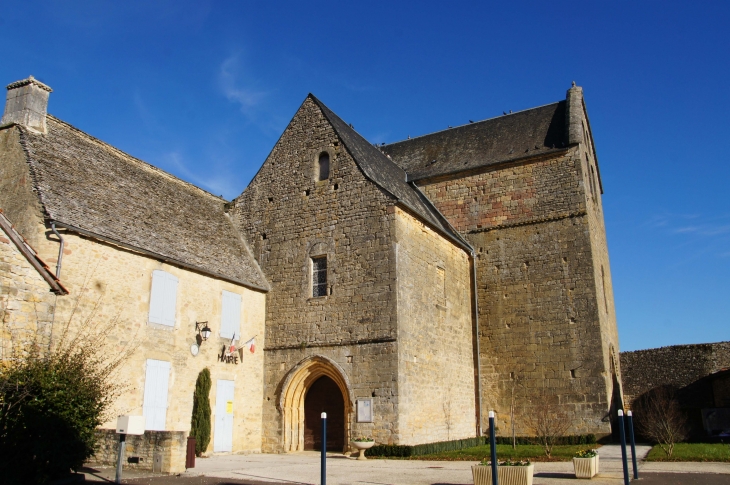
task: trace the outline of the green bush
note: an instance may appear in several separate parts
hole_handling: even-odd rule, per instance
[[[77,470],[93,455],[96,442],[95,429],[104,421],[103,414],[110,403],[111,396],[105,377],[94,364],[98,363],[81,352],[69,352],[43,357],[37,353],[29,354],[22,361],[0,370],[0,474],[5,484],[20,483],[43,483],[68,474],[71,469]]]
[[[413,446],[403,445],[377,445],[365,450],[366,456],[396,457],[409,457],[413,455]]]
[[[573,445],[596,444],[597,440],[595,434],[589,434],[585,435],[575,435],[559,437],[555,438],[555,444],[560,445]],[[516,437],[515,441],[517,445],[531,445],[536,443],[537,439],[533,437]],[[500,436],[496,437],[496,444],[511,445],[512,443],[512,437],[507,437]]]
[[[97,324],[95,314],[101,302],[97,302],[80,323],[72,328],[71,321],[57,323],[52,347],[39,333],[31,342],[15,341],[11,333],[10,350],[0,365],[0,482],[5,485],[26,484],[40,484],[69,475],[72,470],[77,470],[93,455],[97,438],[96,427],[113,418],[112,404],[126,387],[118,374],[120,366],[134,349],[134,344],[119,345],[107,341],[108,334],[119,322],[115,319]],[[79,304],[78,298],[71,314],[78,316]]]
[[[197,378],[194,394],[194,399],[191,423],[191,430],[190,435],[196,439],[196,455],[200,456],[206,451],[210,441],[211,435],[211,410],[209,396],[211,385],[211,377],[209,369],[205,368],[199,374]]]
[[[481,436],[472,438],[416,445],[376,445],[366,451],[366,456],[393,457],[413,457],[434,454],[485,445],[489,444],[489,436]],[[573,445],[596,444],[596,437],[592,434],[587,435],[565,436],[556,439],[556,444],[561,445]],[[536,438],[524,437],[516,437],[516,444],[521,445],[531,445],[535,443]],[[496,437],[497,444],[512,445],[512,437]]]

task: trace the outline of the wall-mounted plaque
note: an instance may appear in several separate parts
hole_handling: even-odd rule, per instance
[[[357,399],[357,422],[364,423],[369,423],[373,422],[373,418],[372,399],[368,398],[364,399]]]

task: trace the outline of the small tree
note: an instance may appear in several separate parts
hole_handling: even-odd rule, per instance
[[[194,394],[194,399],[191,423],[191,430],[190,435],[196,439],[196,455],[200,456],[206,451],[210,441],[211,435],[211,411],[209,395],[211,387],[211,376],[208,368],[204,368],[199,374],[197,378]]]
[[[112,407],[115,400],[124,390],[124,383],[119,380],[118,368],[133,349],[131,345],[121,350],[109,343],[107,337],[118,323],[118,319],[100,323],[96,317],[101,300],[96,301],[88,315],[76,326],[71,323],[79,308],[79,299],[76,298],[69,320],[60,324],[61,331],[50,347],[36,334],[35,340],[26,343],[10,341],[10,354],[5,356],[0,369],[0,474],[3,483],[12,484],[44,483],[78,469],[95,451],[97,427],[112,417]]]
[[[570,416],[564,409],[552,401],[553,397],[543,390],[537,404],[532,406],[529,412],[524,413],[523,418],[534,437],[534,441],[538,444],[542,446],[547,457],[550,458],[553,447],[564,436],[565,436],[571,425]]]
[[[643,436],[657,443],[669,458],[671,457],[676,443],[684,440],[687,436],[687,417],[681,410],[672,390],[666,387],[658,387],[647,392],[636,401],[635,406],[637,421],[637,429]]]

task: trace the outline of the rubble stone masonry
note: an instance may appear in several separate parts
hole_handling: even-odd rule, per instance
[[[587,200],[583,144],[566,148],[562,155],[532,159],[450,177],[419,182],[426,194],[457,229],[465,235],[478,254],[477,262],[480,334],[482,413],[495,409],[499,427],[510,430],[510,407],[514,404],[516,434],[534,435],[519,418],[544,401],[543,387],[554,402],[563,406],[574,415],[572,433],[610,433],[608,416],[612,391],[609,358],[610,348],[618,349],[602,214],[592,202]],[[603,281],[608,295],[605,302],[598,283]]]
[[[12,358],[14,352],[22,351],[34,344],[39,346],[43,350],[49,345],[57,296],[50,291],[48,284],[4,232],[0,229],[0,325],[0,361]]]
[[[349,386],[344,399],[373,398],[374,423],[359,423],[350,415],[348,436],[371,436],[379,443],[418,443],[474,435],[473,370],[468,275],[468,264],[464,252],[396,206],[396,200],[366,178],[316,104],[308,97],[249,186],[233,203],[231,214],[242,229],[272,288],[268,294],[263,451],[282,451],[284,431],[280,398],[288,377],[302,360],[316,356],[328,359],[344,372]],[[327,255],[327,296],[312,298],[311,257]],[[317,182],[315,163],[324,150],[330,154],[330,178]],[[443,393],[450,385],[455,393],[450,403]],[[444,403],[451,405],[450,418],[445,417]],[[439,264],[446,273],[446,280],[438,274]],[[433,338],[450,339],[444,344]],[[437,290],[443,295],[434,301]],[[442,343],[446,349],[432,348]]]
[[[393,213],[387,209],[396,203],[364,176],[314,102],[308,98],[294,117],[258,173],[240,197],[233,202],[232,216],[242,229],[271,287],[267,301],[267,332],[264,381],[265,397],[263,416],[264,429],[263,451],[282,451],[282,419],[277,404],[285,376],[303,359],[317,355],[330,359],[344,369],[349,379],[353,399],[372,397],[375,423],[357,424],[349,431],[355,435],[371,435],[380,443],[398,442],[398,412],[396,330],[396,307],[394,251],[392,243]],[[312,298],[311,277],[311,257],[325,255],[327,259],[327,296]],[[317,182],[315,164],[323,150],[330,154],[330,178]]]

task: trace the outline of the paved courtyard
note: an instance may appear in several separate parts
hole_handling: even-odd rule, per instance
[[[174,484],[183,485],[246,484],[319,484],[320,476],[319,463],[320,457],[318,452],[303,452],[288,454],[225,455],[196,460],[196,467],[179,476],[165,477],[154,477],[136,473],[127,473],[128,483],[156,485]],[[473,462],[460,462],[374,459],[362,461],[336,454],[328,454],[327,483],[331,485],[369,484],[380,485],[391,484],[414,485],[467,485],[473,483],[470,468]],[[640,475],[645,485],[660,484],[675,485],[713,484],[730,483],[730,463],[645,463],[640,465]],[[619,446],[609,445],[600,449],[600,475],[591,480],[592,484],[621,485],[623,476]],[[534,485],[549,485],[576,484],[572,464],[568,462],[535,463]],[[87,480],[106,481],[113,478],[113,469],[103,469],[96,473],[87,474]],[[640,445],[637,449],[637,458],[643,458],[651,447]]]

